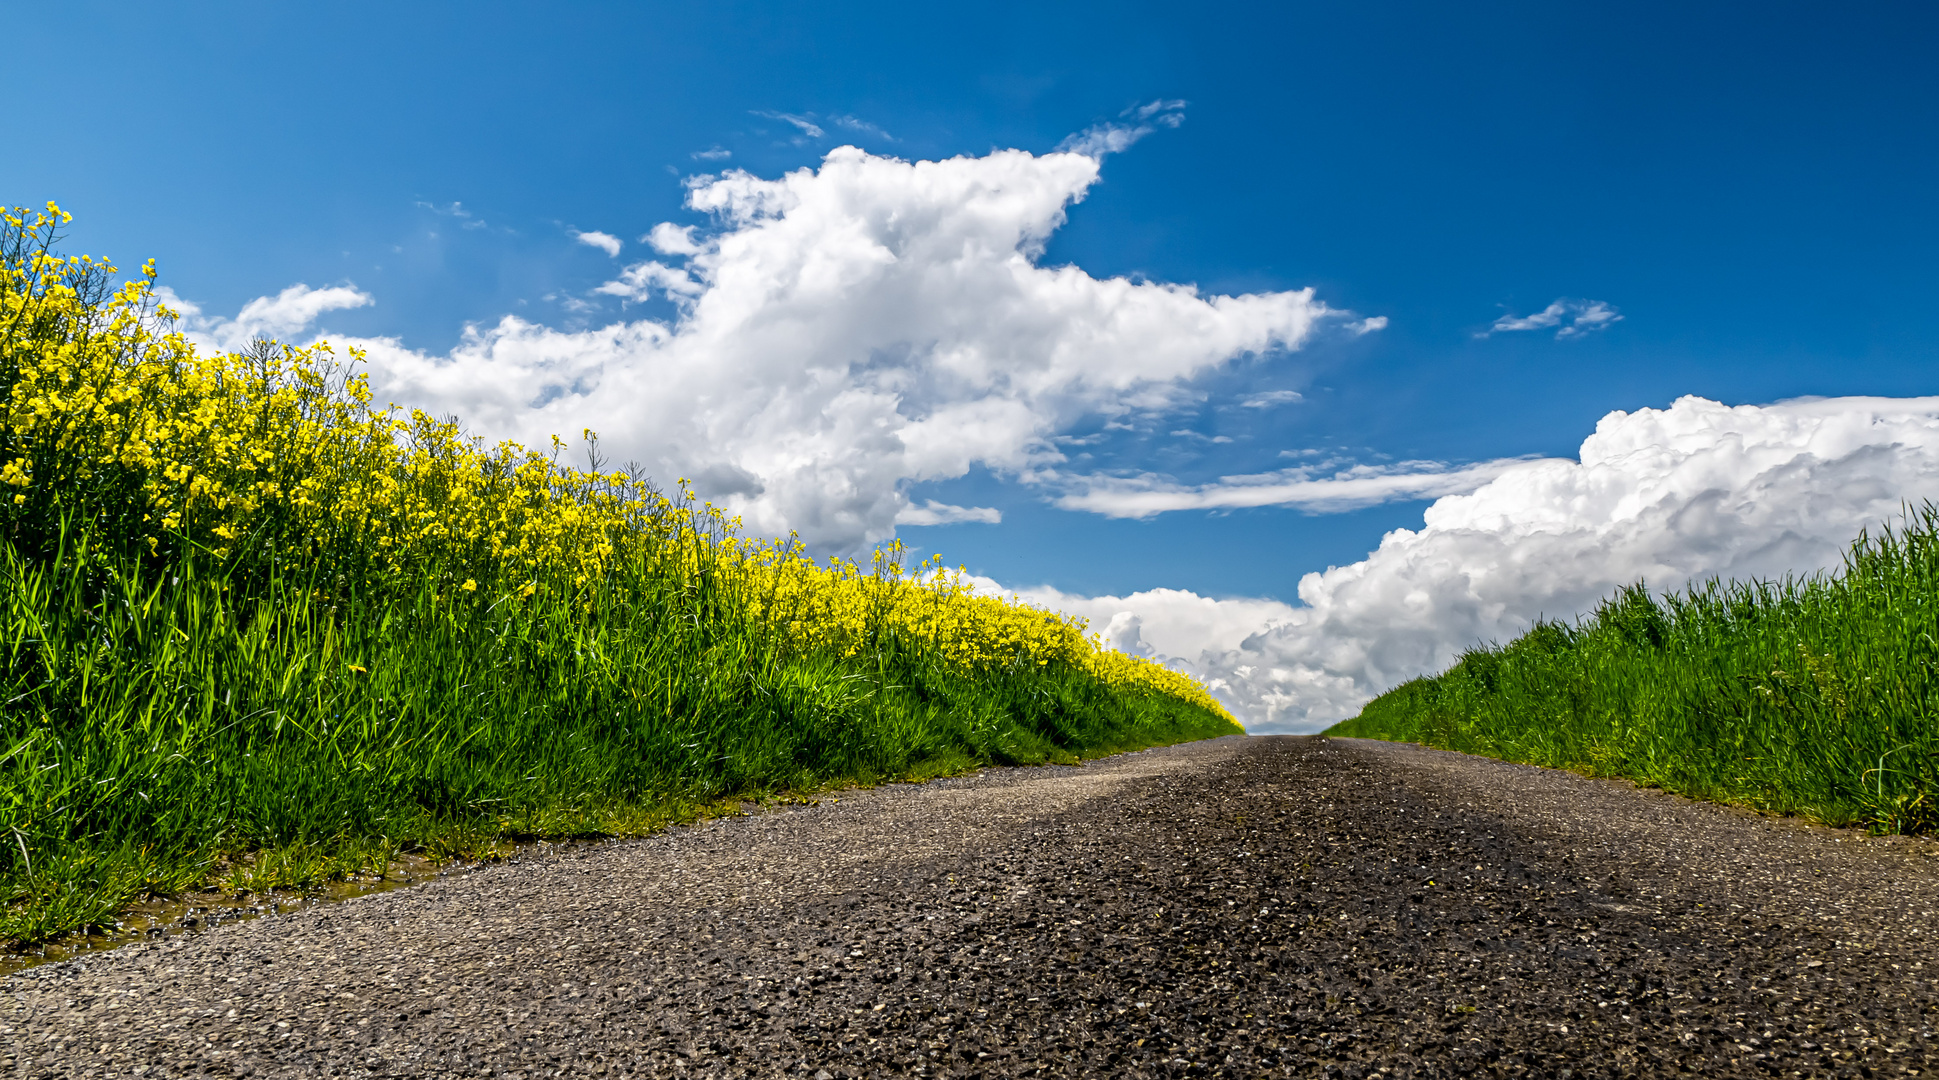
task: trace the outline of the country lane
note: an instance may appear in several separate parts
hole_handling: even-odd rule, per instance
[[[1939,846],[1753,816],[1611,782],[1393,744],[1304,737],[1235,737],[1060,767],[998,769],[920,785],[893,785],[443,877],[428,884],[26,970],[0,980],[0,1077],[990,1077],[1894,1076],[1923,1074],[1939,1061],[1931,1029]]]

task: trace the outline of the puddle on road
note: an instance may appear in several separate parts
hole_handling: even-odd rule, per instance
[[[72,935],[17,953],[0,952],[0,978],[36,966],[82,958],[135,943],[203,933],[220,926],[337,903],[425,883],[436,878],[460,875],[493,864],[489,862],[448,862],[441,866],[421,856],[407,855],[392,863],[385,876],[362,875],[308,889],[283,889],[260,893],[231,894],[218,891],[200,891],[172,899],[156,899],[132,905],[121,913],[111,932]],[[516,862],[528,858],[552,858],[602,841],[581,840],[516,844],[502,862]]]

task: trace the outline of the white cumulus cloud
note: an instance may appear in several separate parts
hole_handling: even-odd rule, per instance
[[[1224,671],[1202,667],[1202,661],[1242,648],[1247,640],[1295,616],[1295,606],[1265,598],[1214,599],[1185,590],[1160,588],[1119,596],[1083,596],[1044,586],[1010,589],[989,578],[971,575],[967,578],[978,594],[1016,598],[1033,605],[1086,619],[1091,632],[1102,635],[1108,645],[1126,653],[1153,659],[1204,678],[1224,697],[1232,697]]]
[[[273,297],[259,297],[247,303],[233,320],[206,315],[197,304],[182,299],[166,286],[156,289],[160,300],[180,316],[177,328],[190,340],[205,350],[224,351],[243,350],[256,338],[287,339],[309,328],[321,315],[329,311],[352,309],[375,303],[373,297],[351,285],[313,289],[302,283],[286,288]]]
[[[646,235],[662,259],[632,264],[597,291],[630,302],[667,296],[679,312],[670,322],[646,319],[566,332],[511,317],[473,330],[450,353],[432,356],[384,339],[364,341],[379,397],[462,417],[477,434],[543,445],[549,434],[597,429],[610,459],[637,461],[663,482],[685,475],[759,534],[797,532],[816,546],[851,549],[892,536],[897,520],[944,511],[910,507],[909,484],[962,476],[975,465],[1016,477],[1063,461],[1055,438],[1080,418],[1156,410],[1192,399],[1186,382],[1240,357],[1296,348],[1331,311],[1308,290],[1208,296],[1190,285],[1092,276],[1077,267],[1039,265],[1045,243],[1099,177],[1099,160],[1085,153],[1002,151],[938,161],[907,161],[842,146],[820,164],[769,180],[739,170],[689,181],[688,206],[713,218],[706,230],[661,224]],[[1163,109],[1131,120],[1160,124]]]
[[[684,257],[701,253],[705,249],[693,237],[695,226],[676,226],[668,221],[656,225],[641,239],[662,254]]]
[[[637,302],[648,300],[659,294],[678,300],[690,300],[704,291],[704,285],[682,268],[668,266],[657,261],[648,261],[627,267],[618,278],[602,284],[593,291],[598,294],[614,296]]]
[[[1711,577],[1772,577],[1835,568],[1858,531],[1894,520],[1904,504],[1939,498],[1939,399],[1841,398],[1734,407],[1688,396],[1668,408],[1610,413],[1582,445],[1578,458],[1513,462],[1471,493],[1442,498],[1425,512],[1422,528],[1390,532],[1364,560],[1303,577],[1297,607],[1256,600],[1216,600],[1162,590],[1120,598],[1071,597],[1042,590],[1025,593],[1052,607],[1139,632],[1128,651],[1168,658],[1205,677],[1252,731],[1312,731],[1354,714],[1368,698],[1411,677],[1442,670],[1475,643],[1508,641],[1540,618],[1569,619],[1590,610],[1617,587],[1641,580],[1662,591]]]
[[[619,237],[599,231],[575,231],[571,234],[577,242],[603,251],[610,257],[618,257],[623,244]]]

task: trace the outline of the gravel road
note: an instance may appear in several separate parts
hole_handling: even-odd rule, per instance
[[[1608,782],[1403,746],[1348,740],[1237,737],[1065,767],[997,770],[928,784],[891,786],[439,879],[426,885],[27,970],[0,981],[0,1077],[373,1076],[1102,1076],[1896,1076],[1933,1068],[1939,848],[1763,819]]]

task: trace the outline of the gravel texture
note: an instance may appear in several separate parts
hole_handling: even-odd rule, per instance
[[[1759,818],[1603,781],[1402,746],[1347,740],[1260,737],[1217,740],[1061,768],[1003,769],[929,784],[892,786],[439,879],[426,885],[26,970],[0,981],[0,1077],[107,1076],[989,1076],[1898,1076],[1932,1069],[1938,848]]]

